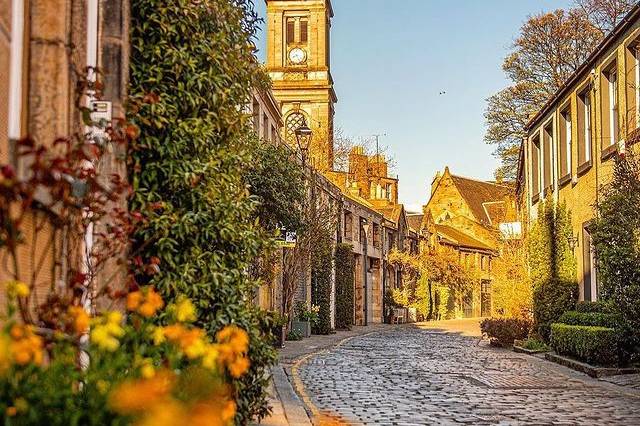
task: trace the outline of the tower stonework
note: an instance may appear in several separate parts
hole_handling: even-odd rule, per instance
[[[294,130],[305,122],[314,131],[310,149],[311,158],[317,168],[330,171],[333,166],[333,135],[334,105],[337,101],[330,69],[330,31],[333,12],[330,0],[265,0],[267,5],[267,70],[273,82],[273,94],[281,105],[284,122],[283,137],[289,144],[296,145]]]

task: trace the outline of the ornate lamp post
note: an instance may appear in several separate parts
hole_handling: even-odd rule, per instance
[[[312,137],[312,131],[305,122],[299,127],[295,130],[295,134],[298,147],[301,152],[303,162],[303,166],[306,166],[306,162],[308,158],[309,152],[309,148]]]

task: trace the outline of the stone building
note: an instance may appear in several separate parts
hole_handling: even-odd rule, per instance
[[[66,137],[84,129],[80,113],[75,105],[76,87],[79,78],[96,78],[92,70],[99,69],[103,90],[103,100],[107,101],[113,117],[123,117],[128,71],[129,2],[123,0],[0,0],[0,163],[11,163],[20,175],[27,173],[27,167],[15,156],[15,142],[27,136],[42,144],[51,144],[58,137]],[[45,241],[50,241],[54,246],[63,243],[54,233],[55,212],[34,209],[25,224],[25,243],[19,254],[18,266],[23,277],[33,277],[37,299],[42,300],[54,282],[66,272],[58,259],[54,258]],[[13,272],[0,268],[0,282]],[[120,172],[107,162],[104,166],[107,173]],[[42,259],[44,267],[35,268],[33,259]],[[39,239],[32,244],[37,222]],[[86,106],[91,107],[91,96],[84,96]]]
[[[424,209],[419,232],[428,245],[454,251],[459,263],[463,265],[478,277],[478,284],[469,295],[464,295],[460,301],[456,301],[456,307],[465,317],[490,316],[492,312],[492,264],[498,255],[506,230],[518,227],[514,194],[511,186],[472,179],[451,174],[447,166],[442,174],[438,173],[432,183],[430,199]]]
[[[284,120],[284,139],[291,144],[295,144],[295,131],[302,123],[306,123],[313,131],[314,136],[310,150],[315,166],[320,170],[330,170],[333,165],[333,139],[334,105],[337,101],[330,69],[330,33],[333,10],[330,0],[265,0],[267,4],[267,39],[266,66],[273,83],[273,93],[280,103]]]
[[[581,300],[598,300],[598,285],[589,226],[595,214],[594,208],[601,186],[609,182],[612,174],[614,157],[632,149],[637,152],[640,123],[640,5],[636,5],[630,12],[530,121],[526,127],[527,133],[522,145],[517,186],[524,217],[530,223],[535,220],[540,206],[547,197],[566,205],[571,214],[573,232],[569,243],[574,249]]]

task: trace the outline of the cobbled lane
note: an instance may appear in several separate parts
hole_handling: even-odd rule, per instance
[[[529,356],[478,344],[478,338],[405,326],[388,331],[355,338],[333,349],[310,358],[299,367],[298,374],[313,403],[322,414],[335,417],[349,424],[414,425],[459,424],[487,425],[492,424],[516,425],[520,424],[589,425],[640,425],[640,397],[633,393]]]

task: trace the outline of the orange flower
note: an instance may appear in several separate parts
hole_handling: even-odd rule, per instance
[[[42,338],[34,334],[32,326],[15,324],[11,327],[10,334],[12,340],[9,344],[9,351],[11,354],[14,361],[20,365],[25,365],[31,362],[40,365],[43,360],[43,351],[42,353],[43,343]]]
[[[244,356],[238,356],[230,363],[227,366],[232,377],[238,378],[245,374],[248,370],[250,366],[250,362],[248,358]]]
[[[117,412],[124,415],[128,415],[137,414],[150,409],[155,405],[166,402],[169,396],[175,381],[174,374],[166,370],[157,371],[153,377],[149,378],[123,382],[112,391],[109,397],[109,405]]]
[[[234,325],[230,325],[225,327],[216,334],[216,339],[218,343],[225,344],[223,343],[229,344],[233,352],[237,354],[244,353],[248,350],[249,343],[249,339],[248,335],[246,331]]]
[[[68,308],[68,313],[71,317],[74,331],[78,334],[82,334],[88,331],[90,323],[90,318],[86,310],[81,307],[76,306],[72,306]]]
[[[127,309],[130,311],[135,311],[144,317],[148,318],[153,316],[160,309],[164,306],[164,302],[159,294],[151,286],[145,290],[138,291],[127,294]]]
[[[210,401],[202,402],[195,405],[190,411],[191,414],[189,418],[188,424],[194,426],[223,426],[232,424],[232,422],[236,412],[236,405],[234,401],[226,399],[216,398],[212,398]]]
[[[6,409],[6,415],[9,417],[13,417],[17,415],[17,408],[13,406],[11,406]]]

